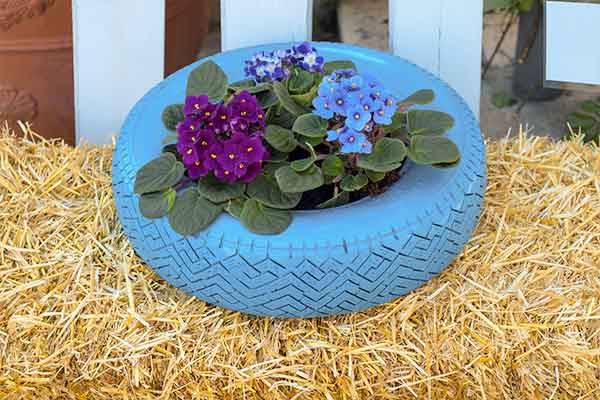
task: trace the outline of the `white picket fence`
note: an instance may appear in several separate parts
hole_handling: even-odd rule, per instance
[[[165,0],[73,0],[76,122],[77,139],[95,143],[108,143],[118,131],[128,111],[144,93],[164,77],[164,52]],[[390,47],[395,54],[411,60],[436,74],[456,88],[475,112],[479,113],[483,0],[390,0]],[[312,35],[313,0],[221,0],[222,48],[226,50],[265,43],[310,40]]]

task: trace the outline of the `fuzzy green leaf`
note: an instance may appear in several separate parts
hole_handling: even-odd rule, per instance
[[[323,66],[323,68],[326,74],[330,74],[337,70],[346,69],[351,69],[355,71],[357,71],[357,69],[355,65],[352,61],[342,60],[338,60],[340,61],[334,61],[326,62]]]
[[[408,155],[413,162],[422,165],[447,164],[456,164],[460,159],[460,153],[455,143],[445,137],[435,136],[422,136],[418,135],[411,138],[411,144],[408,150]]]
[[[365,170],[365,172],[367,176],[370,180],[372,182],[379,182],[385,178],[386,174],[385,172],[378,172],[369,170]]]
[[[309,111],[294,101],[288,92],[285,86],[281,82],[275,81],[277,82],[273,82],[273,89],[282,106],[290,113],[296,117],[304,114]]]
[[[331,208],[339,206],[346,204],[350,201],[350,196],[349,192],[343,191],[336,196],[318,205],[317,206],[318,209],[322,209]]]
[[[369,180],[367,176],[363,174],[353,176],[349,175],[345,177],[341,182],[340,186],[344,191],[349,192],[356,191],[361,189],[369,183]]]
[[[261,174],[251,183],[248,186],[247,192],[248,196],[267,206],[278,209],[291,209],[297,206],[301,199],[303,193],[285,193],[281,191],[277,182],[274,178],[266,176]]]
[[[424,90],[419,90],[400,102],[400,104],[406,106],[415,104],[419,105],[423,105],[430,104],[435,98],[435,93],[431,90],[428,89]]]
[[[198,181],[198,190],[199,194],[214,203],[221,203],[241,196],[245,192],[246,185],[242,183],[230,183],[222,181],[212,176],[206,176]]]
[[[397,112],[392,116],[392,124],[383,126],[384,132],[388,134],[401,131],[405,129],[407,118],[407,113]]]
[[[399,139],[387,138],[382,138],[374,145],[371,154],[360,156],[357,163],[358,167],[377,172],[390,172],[400,167],[406,156],[406,148],[403,142]]]
[[[227,77],[222,69],[217,64],[212,61],[206,61],[192,71],[188,79],[186,95],[188,96],[198,96],[204,94],[208,96],[210,101],[217,102],[222,100],[227,92]]]
[[[267,90],[256,94],[257,99],[260,105],[263,109],[267,109],[278,103],[279,101],[273,90]]]
[[[161,218],[169,213],[173,206],[176,198],[176,191],[169,187],[167,190],[160,192],[149,193],[141,195],[140,198],[139,205],[140,211],[145,218],[152,219]]]
[[[294,150],[298,145],[298,143],[294,136],[292,131],[281,127],[276,125],[268,125],[265,130],[264,138],[273,148],[279,151],[284,153],[288,153]]]
[[[299,94],[291,95],[292,99],[297,103],[300,105],[309,109],[312,105],[313,100],[317,97],[318,93],[318,90],[319,86],[315,84],[308,92],[303,94]]]
[[[290,93],[295,94],[302,94],[307,92],[313,87],[314,81],[314,75],[306,70],[300,69],[296,69],[293,73],[288,82],[288,88]]]
[[[184,117],[183,110],[183,104],[174,104],[166,107],[163,111],[161,117],[163,123],[166,129],[170,131],[175,131],[178,123],[183,121]]]
[[[295,122],[292,129],[295,132],[304,136],[312,138],[323,138],[327,133],[328,121],[316,115],[312,114],[305,114],[298,117]]]
[[[410,135],[416,135],[439,136],[443,135],[454,126],[454,121],[453,117],[446,113],[430,110],[412,110],[408,113],[407,122],[407,127]]]
[[[344,171],[344,164],[342,160],[338,157],[334,155],[329,155],[323,162],[321,166],[323,173],[327,176],[336,176],[341,175]]]
[[[189,189],[176,198],[173,208],[169,215],[169,222],[172,228],[178,233],[184,236],[195,234],[207,228],[220,214],[223,210],[223,205],[218,205],[213,203],[201,196],[197,190]]]
[[[291,166],[285,166],[278,169],[275,174],[276,179],[279,186],[282,191],[288,193],[300,193],[315,189],[323,185],[324,179],[321,169],[313,165],[306,171],[302,172],[297,172],[292,169]]]
[[[309,149],[310,154],[308,158],[296,160],[291,162],[290,166],[297,172],[301,172],[305,171],[312,166],[317,159],[317,156],[312,145],[308,143],[305,144]]]
[[[239,198],[235,199],[229,200],[225,208],[225,211],[235,218],[240,220],[243,207],[244,205],[246,200],[241,198]]]
[[[145,165],[137,172],[134,187],[135,193],[142,194],[162,191],[173,186],[179,182],[184,175],[185,169],[182,163],[177,160],[174,154],[170,153],[163,153],[161,156],[151,161]]]
[[[253,199],[249,199],[245,203],[242,210],[240,220],[245,227],[252,232],[259,234],[278,234],[284,231],[291,223],[292,219],[292,213],[288,210],[279,210],[270,208]]]

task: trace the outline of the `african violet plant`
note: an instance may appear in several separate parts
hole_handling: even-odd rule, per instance
[[[422,90],[401,101],[374,77],[359,73],[351,61],[325,61],[309,43],[303,43],[291,49],[257,53],[245,65],[246,80],[229,84],[225,73],[213,61],[207,61],[191,72],[188,82],[185,103],[168,106],[161,115],[166,128],[173,133],[166,138],[162,155],[142,167],[137,174],[134,189],[140,196],[139,207],[146,218],[167,217],[174,230],[183,235],[195,234],[205,229],[224,211],[236,218],[250,231],[260,234],[276,234],[285,230],[292,221],[292,210],[336,207],[384,191],[400,177],[400,170],[407,157],[415,163],[440,167],[452,167],[458,163],[460,157],[456,144],[443,136],[455,123],[449,114],[431,110],[408,110],[410,106],[430,103],[433,99],[433,91]]]

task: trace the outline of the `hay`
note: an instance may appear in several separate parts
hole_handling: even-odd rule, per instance
[[[289,321],[250,317],[208,305],[182,293],[165,283],[135,256],[115,217],[110,185],[111,147],[82,147],[74,149],[59,142],[47,142],[27,130],[28,141],[18,140],[4,128],[0,141],[0,394],[9,398],[151,399],[455,399],[592,399],[600,397],[600,150],[574,141],[556,143],[524,135],[488,145],[490,178],[486,207],[479,227],[462,255],[445,273],[414,293],[372,310],[341,317]]]

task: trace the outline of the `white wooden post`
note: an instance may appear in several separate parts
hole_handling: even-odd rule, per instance
[[[164,77],[165,0],[73,0],[74,74],[75,94],[76,132],[77,143],[82,140],[97,144],[109,143],[113,135],[117,134],[126,115],[138,99]]]
[[[389,0],[390,18],[390,47],[395,54],[405,58],[427,69],[446,81],[462,95],[476,115],[479,116],[481,84],[481,68],[483,13],[483,0]]]
[[[310,40],[312,36],[312,30],[313,0],[221,0],[221,19],[222,47],[223,51],[237,48],[269,43]]]

